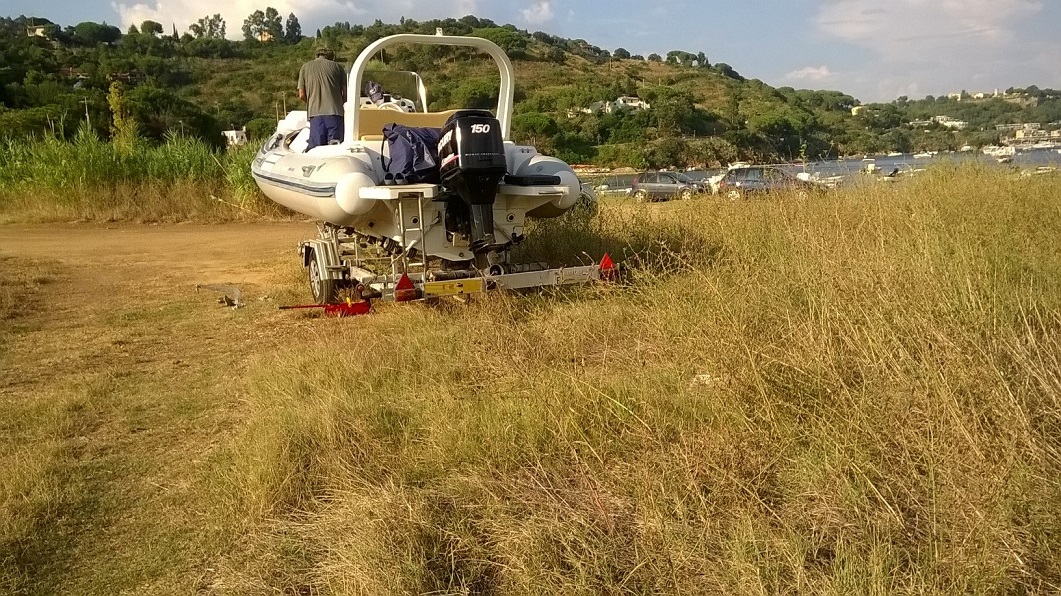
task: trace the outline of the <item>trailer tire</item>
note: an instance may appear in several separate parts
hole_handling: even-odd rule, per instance
[[[336,280],[325,278],[314,255],[311,252],[307,268],[312,299],[318,304],[326,304],[336,302],[339,285]]]

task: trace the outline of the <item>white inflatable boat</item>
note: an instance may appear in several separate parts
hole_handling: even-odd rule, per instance
[[[513,68],[504,51],[484,38],[439,35],[398,34],[372,42],[355,60],[348,78],[348,99],[345,117],[345,140],[342,144],[319,146],[307,151],[308,125],[305,112],[290,112],[253,160],[252,174],[265,195],[284,206],[322,221],[319,238],[302,242],[300,249],[316,302],[333,302],[345,286],[386,298],[426,297],[480,291],[494,287],[523,287],[581,282],[600,277],[600,265],[560,269],[510,263],[509,250],[522,240],[527,219],[559,216],[575,204],[583,190],[569,164],[509,140],[513,103]],[[496,114],[480,110],[428,111],[427,89],[416,73],[368,71],[372,57],[397,44],[467,46],[490,55],[500,71],[500,87]],[[383,163],[389,156],[382,129],[389,123],[440,129],[438,184],[391,184]],[[361,97],[364,82],[381,80],[384,98]],[[414,292],[394,292],[400,282],[405,291],[411,282]]]

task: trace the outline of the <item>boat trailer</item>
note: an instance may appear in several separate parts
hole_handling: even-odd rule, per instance
[[[398,234],[395,238],[370,236],[353,229],[326,223],[318,225],[318,238],[300,242],[298,252],[307,271],[315,304],[299,305],[280,308],[323,308],[326,315],[347,316],[371,312],[370,302],[377,300],[399,302],[428,301],[447,297],[464,296],[496,290],[518,290],[561,286],[615,280],[620,272],[617,265],[607,253],[597,262],[586,265],[550,268],[546,263],[514,264],[507,262],[507,250],[497,261],[480,268],[465,264],[456,268],[453,262],[433,257],[417,247],[423,246],[429,225],[424,226],[424,203],[432,194],[409,186],[380,188],[381,196],[396,201]]]

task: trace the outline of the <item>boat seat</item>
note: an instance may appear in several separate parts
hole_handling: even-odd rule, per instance
[[[385,125],[391,123],[397,123],[412,127],[437,128],[442,128],[448,118],[460,110],[455,109],[439,112],[402,112],[394,110],[384,109],[362,108],[359,113],[357,138],[364,141],[383,140],[382,130]]]

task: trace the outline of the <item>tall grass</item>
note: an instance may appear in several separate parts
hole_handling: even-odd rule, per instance
[[[162,145],[139,143],[130,148],[102,140],[89,130],[82,127],[72,141],[55,138],[7,141],[0,146],[0,219],[10,221],[69,219],[177,220],[198,219],[224,219],[282,214],[281,210],[262,196],[250,176],[250,163],[258,147],[251,145],[219,152],[197,138],[172,134]]]
[[[1061,257],[1061,189],[1056,178],[1013,180],[998,172],[968,168],[935,171],[907,185],[866,187],[823,198],[777,198],[750,202],[704,201],[648,206],[606,203],[597,216],[539,224],[531,254],[568,254],[582,242],[622,253],[636,266],[623,285],[544,296],[496,295],[464,307],[387,307],[355,324],[326,322],[277,353],[262,355],[248,377],[246,423],[222,472],[233,514],[249,531],[217,573],[222,591],[351,594],[850,593],[1055,593],[1061,589]]]

